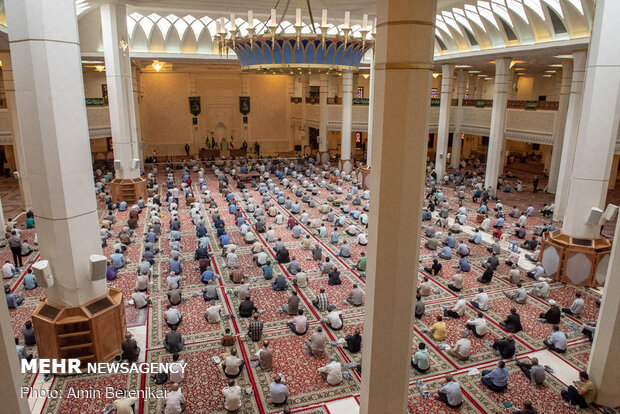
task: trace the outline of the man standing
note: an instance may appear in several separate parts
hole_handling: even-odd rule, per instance
[[[16,267],[23,267],[22,258],[22,253],[21,255],[22,248],[21,241],[19,236],[15,230],[12,230],[11,236],[8,240],[8,244],[12,253],[14,263]]]

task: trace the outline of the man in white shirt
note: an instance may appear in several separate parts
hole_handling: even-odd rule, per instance
[[[268,259],[268,256],[266,252],[262,251],[261,252],[254,254],[254,259],[258,267],[265,265]]]
[[[456,273],[452,278],[452,282],[448,284],[448,288],[452,289],[451,290],[459,292],[462,289],[463,285],[463,277],[460,273]]]
[[[135,308],[140,309],[146,307],[152,303],[151,299],[147,299],[147,297],[145,293],[144,292],[140,292],[136,287],[131,297],[134,302]]]
[[[165,408],[164,414],[181,414],[185,408],[186,400],[177,383],[174,383],[171,390],[167,393],[166,397]]]
[[[343,379],[342,372],[342,368],[341,364],[332,358],[331,362],[327,365],[319,368],[318,371],[324,379],[325,378],[328,384],[333,386],[337,385],[341,383]]]
[[[341,312],[338,311],[333,308],[332,308],[331,312],[326,316],[325,321],[326,325],[332,329],[333,330],[341,330],[343,326],[343,322]]]
[[[168,364],[169,374],[169,381],[173,383],[181,383],[184,378],[184,369],[183,367],[185,363],[183,359],[179,359],[179,353],[173,353],[173,362]]]
[[[472,306],[482,311],[485,311],[489,309],[489,299],[488,295],[484,292],[483,288],[479,288],[478,291],[479,293],[474,297],[473,301],[470,302]]]
[[[359,244],[363,246],[367,245],[368,241],[367,235],[364,233],[359,233],[357,239],[358,244]]]
[[[169,327],[176,326],[178,327],[182,320],[182,316],[178,309],[177,309],[173,307],[171,305],[165,313],[165,318],[166,322]]]
[[[236,412],[242,405],[242,391],[240,386],[235,385],[235,381],[232,379],[228,381],[228,386],[223,388],[222,393],[225,399],[224,403],[224,407],[227,411],[232,412]]]
[[[554,351],[561,353],[565,352],[567,348],[567,338],[565,333],[560,330],[558,325],[554,325],[554,330],[549,339],[543,341],[544,344],[549,350]]]
[[[210,306],[206,309],[205,318],[208,322],[208,323],[215,324],[220,322],[221,318],[221,312],[222,306],[220,305],[216,305],[214,300],[210,301]]]
[[[3,279],[9,279],[13,278],[17,271],[14,265],[12,264],[7,260],[3,266],[2,265],[2,269]]]
[[[488,330],[487,323],[482,313],[479,312],[476,319],[466,321],[466,325],[467,329],[471,330],[476,337],[480,338],[484,337]]]
[[[445,317],[459,318],[464,315],[467,309],[467,304],[462,294],[460,294],[458,300],[452,309],[449,309],[446,307],[443,308],[444,316]]]
[[[237,264],[238,258],[236,253],[234,247],[227,255],[227,265],[229,269],[233,269],[237,267]]]
[[[266,238],[267,242],[273,242],[277,239],[276,238],[275,232],[270,226],[266,233]]]
[[[448,353],[452,356],[458,359],[463,361],[468,359],[471,353],[471,341],[467,338],[468,334],[468,330],[464,329],[462,333],[462,338],[458,340],[452,349],[448,350]]]
[[[576,316],[580,315],[584,307],[585,303],[581,296],[581,292],[577,292],[575,295],[575,299],[571,305],[570,308],[562,308],[562,312],[563,312],[568,315]]]

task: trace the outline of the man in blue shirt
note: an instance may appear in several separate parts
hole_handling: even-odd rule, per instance
[[[455,248],[456,244],[455,239],[451,232],[449,230],[448,235],[445,240],[446,243],[447,241],[447,246],[449,246],[451,248]]]
[[[207,284],[214,279],[214,272],[209,268],[207,268],[201,275],[201,282],[205,284]]]
[[[124,256],[120,251],[120,249],[117,249],[114,254],[113,253],[110,257],[112,264],[116,269],[121,268],[123,267],[126,262]]]
[[[444,241],[444,245],[438,254],[438,255],[441,259],[448,260],[452,259],[452,251],[447,241]]]
[[[21,364],[21,360],[24,359],[30,362],[33,357],[33,355],[32,354],[28,354],[24,346],[20,345],[19,344],[19,339],[16,336],[15,338],[16,350]]]
[[[504,218],[502,217],[498,217],[500,218],[497,218],[495,225],[492,227],[497,228],[503,228],[504,224]]]
[[[269,386],[269,392],[270,398],[273,404],[280,406],[286,403],[289,395],[289,390],[284,384],[281,376],[277,374],[272,376],[273,382]]]
[[[176,275],[179,275],[181,272],[182,274],[182,269],[181,262],[178,260],[174,259],[170,261],[170,272],[172,272]]]
[[[483,385],[495,392],[502,392],[506,389],[509,375],[509,371],[505,367],[504,361],[500,360],[498,363],[498,367],[492,371],[488,370],[484,370],[481,372],[482,376],[481,381]]]
[[[9,284],[5,284],[4,287],[6,299],[8,306],[9,309],[16,309],[24,300],[24,298],[18,295],[14,295],[11,291]]]
[[[457,268],[462,272],[468,272],[471,270],[471,266],[468,261],[466,257],[461,257],[459,260],[459,262],[458,266],[452,266],[456,268]]]
[[[268,260],[266,264],[262,266],[261,265],[262,272],[263,270],[263,275],[266,280],[269,280],[273,278],[273,267],[270,260]]]
[[[229,236],[225,233],[218,237],[220,241],[222,247],[223,247],[229,244],[229,240],[230,240]]]
[[[332,233],[330,235],[330,242],[334,244],[336,244],[338,243],[340,234],[334,226],[334,229]]]
[[[477,228],[471,239],[469,239],[469,242],[477,245],[481,243],[482,241],[482,236],[480,228]]]
[[[24,282],[23,280],[24,287],[25,289],[30,290],[35,289],[37,286],[36,278],[32,271],[31,267],[30,269],[28,269],[27,273],[24,277]]]
[[[237,209],[237,208],[236,204],[232,203],[230,204],[229,205],[229,213],[232,214],[236,213]]]
[[[119,211],[126,211],[127,209],[127,202],[123,200],[119,204],[119,208],[118,206]]]
[[[204,224],[200,224],[200,225],[196,227],[196,237],[199,238],[199,239],[203,237],[207,234],[207,230]]]

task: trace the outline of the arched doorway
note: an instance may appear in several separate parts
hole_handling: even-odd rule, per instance
[[[228,135],[229,137],[227,126],[222,122],[220,122],[216,124],[214,134],[215,132],[215,137],[218,142],[223,138],[227,138],[228,140]]]

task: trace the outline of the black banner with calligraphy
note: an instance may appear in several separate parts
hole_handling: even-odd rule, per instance
[[[240,96],[239,99],[239,108],[240,112],[244,115],[248,115],[250,112],[250,97],[248,96]]]
[[[201,110],[200,97],[189,97],[189,99],[190,113],[195,116],[197,116],[200,114]]]

